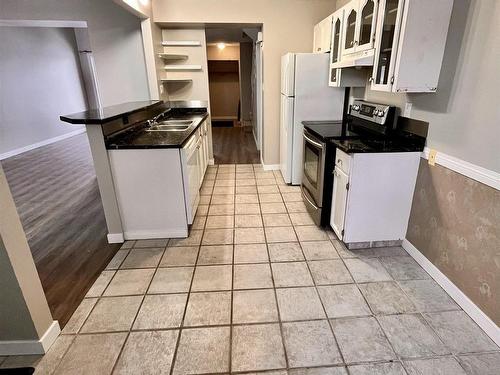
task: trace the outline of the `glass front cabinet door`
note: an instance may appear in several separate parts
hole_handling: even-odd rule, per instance
[[[358,17],[358,6],[359,2],[356,0],[354,0],[347,4],[344,9],[345,21],[343,30],[343,43],[342,54],[345,55],[355,52],[356,36],[357,25]]]
[[[374,48],[375,31],[376,27],[376,21],[378,5],[378,0],[359,0],[359,10],[358,14],[359,18],[358,25],[359,29],[358,30],[356,43],[356,51],[362,51]]]
[[[341,9],[337,11],[332,15],[331,49],[330,53],[330,74],[329,85],[335,87],[339,87],[340,77],[341,70],[336,68],[331,67],[331,65],[336,63],[340,61],[342,52],[342,41],[343,19],[344,11],[345,10]]]
[[[371,81],[371,88],[375,90],[384,91],[391,91],[394,80],[394,69],[396,58],[396,53],[403,9],[403,0],[380,0],[379,11],[375,43],[376,51],[372,76]]]
[[[343,47],[343,55],[366,50],[374,48],[375,33],[377,18],[378,0],[353,0],[344,7],[344,15],[345,19]]]

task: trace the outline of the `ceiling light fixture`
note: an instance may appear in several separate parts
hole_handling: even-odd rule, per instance
[[[219,43],[217,43],[217,47],[219,50],[223,50],[226,46],[226,44],[221,42]]]

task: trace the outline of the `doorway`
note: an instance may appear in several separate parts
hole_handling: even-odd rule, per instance
[[[255,82],[263,78],[256,66],[256,41],[261,27],[248,28],[230,27],[223,28],[206,28],[209,87],[214,159],[215,164],[260,164],[260,144],[256,109],[261,107],[258,101],[259,96],[257,90],[261,89],[262,85]]]

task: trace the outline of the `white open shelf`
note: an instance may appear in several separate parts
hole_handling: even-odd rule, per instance
[[[201,42],[199,41],[163,41],[162,44],[162,46],[201,46]]]
[[[188,59],[188,55],[180,54],[161,53],[159,53],[158,56],[163,59],[166,60],[184,60]]]
[[[186,78],[184,78],[174,79],[176,78],[169,78],[165,79],[161,79],[161,82],[164,83],[190,83],[194,80]]]
[[[203,66],[199,65],[190,65],[184,64],[182,65],[165,65],[164,69],[167,71],[192,71],[201,70]]]

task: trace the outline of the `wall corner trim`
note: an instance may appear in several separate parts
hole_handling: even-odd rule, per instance
[[[40,355],[44,354],[48,351],[59,335],[61,331],[58,321],[53,321],[47,330],[39,340],[22,340],[0,341],[0,355]]]
[[[59,136],[47,139],[43,141],[39,142],[26,146],[12,150],[2,154],[0,154],[0,160],[3,160],[37,148],[44,146],[75,136],[86,132],[86,128],[82,128]]]
[[[472,301],[443,273],[429,260],[410,242],[404,238],[402,246],[409,254],[450,296],[464,311],[468,315],[474,320],[495,343],[500,346],[500,328]]]
[[[266,171],[279,170],[280,168],[280,164],[261,164],[263,165],[263,169]]]
[[[122,243],[125,241],[124,238],[124,234],[122,233],[111,233],[107,234],[107,239],[109,244],[116,243]]]
[[[437,152],[436,157],[436,163],[472,179],[498,190],[500,190],[500,173],[490,170],[454,157],[441,152]],[[430,148],[425,147],[421,157],[428,159],[430,150]]]

